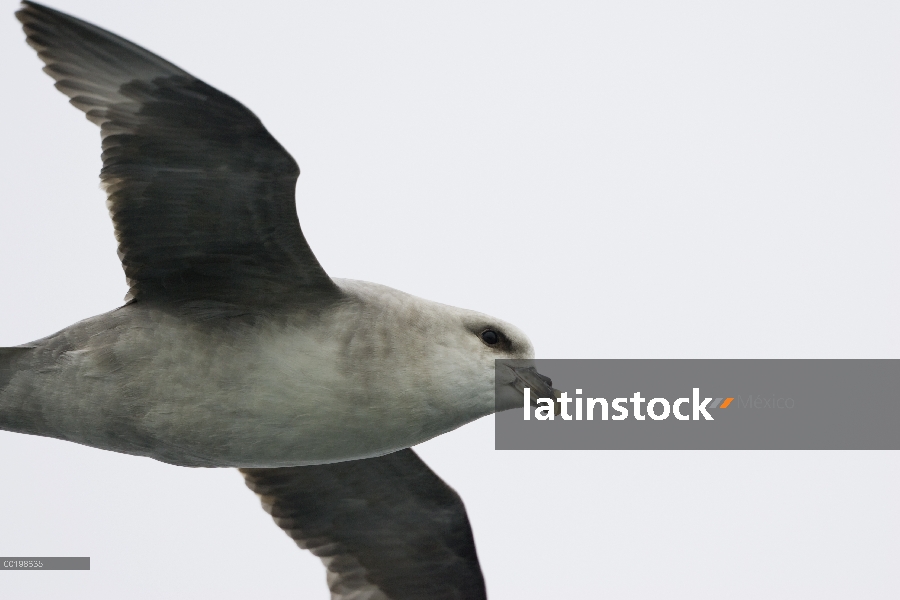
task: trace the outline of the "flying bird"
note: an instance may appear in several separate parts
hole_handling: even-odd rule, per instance
[[[101,177],[129,290],[124,306],[30,343],[0,350],[0,429],[55,438],[184,466],[237,467],[279,525],[299,544],[323,558],[333,599],[484,598],[484,586],[465,509],[459,497],[417,457],[410,447],[498,410],[521,405],[525,386],[535,398],[556,396],[550,381],[529,365],[534,348],[518,328],[488,315],[425,300],[375,283],[331,278],[322,268],[304,238],[297,217],[294,192],[299,170],[294,160],[245,106],[158,56],[103,29],[30,1],[15,13],[57,88],[101,130],[103,168]],[[495,359],[521,359],[519,366],[498,368],[495,394]]]

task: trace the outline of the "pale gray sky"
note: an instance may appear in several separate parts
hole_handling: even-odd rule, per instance
[[[494,314],[523,328],[544,358],[667,357],[900,358],[898,202],[900,195],[900,5],[894,2],[358,2],[58,0],[52,5],[112,30],[165,57],[250,107],[299,162],[298,209],[306,237],[331,275],[380,282],[427,298]],[[900,529],[900,454],[887,452],[494,452],[492,419],[484,419],[419,447],[422,457],[461,494],[468,508],[492,600],[561,598],[894,598]],[[15,598],[328,598],[323,567],[280,532],[233,470],[192,470],[55,441],[0,432],[0,556],[92,556],[91,572],[2,573],[0,592]],[[126,289],[97,176],[100,167],[98,131],[51,86],[6,4],[0,23],[4,186],[0,207],[0,345],[22,344],[119,305]]]

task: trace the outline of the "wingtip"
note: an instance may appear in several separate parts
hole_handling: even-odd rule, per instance
[[[29,10],[41,11],[48,12],[59,12],[54,9],[38,3],[34,2],[30,0],[21,0],[20,4],[20,8],[18,12]]]
[[[14,14],[17,20],[21,23],[25,36],[26,43],[34,49],[38,54],[46,50],[46,45],[35,39],[39,34],[42,22],[46,22],[46,20],[41,18],[42,14],[48,14],[53,10],[38,4],[27,0],[23,0],[20,4],[19,8]]]
[[[30,24],[42,23],[65,22],[84,24],[81,20],[74,17],[66,13],[44,5],[28,0],[21,0],[20,6],[14,14],[21,23],[26,26]]]
[[[30,8],[24,1],[14,13],[14,15],[20,23],[25,24],[30,20],[29,17]]]
[[[16,11],[16,15],[19,15],[21,13],[27,13],[33,11],[47,10],[47,7],[30,1],[31,0],[21,0],[19,7]]]
[[[29,0],[21,0],[19,7],[14,14],[17,19],[24,25],[34,22],[41,13],[51,14],[57,12],[47,7]]]

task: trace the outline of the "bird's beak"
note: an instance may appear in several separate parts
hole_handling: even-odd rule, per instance
[[[508,379],[506,383],[516,391],[518,399],[517,403],[506,406],[497,406],[501,410],[515,407],[521,407],[525,388],[529,388],[531,405],[536,407],[538,398],[550,398],[555,400],[560,397],[561,392],[552,387],[552,380],[548,377],[541,374],[532,366],[526,367],[514,367],[506,364],[508,371]],[[561,405],[557,402],[555,406],[555,413],[560,414]]]

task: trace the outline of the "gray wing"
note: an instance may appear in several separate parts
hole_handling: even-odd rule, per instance
[[[262,305],[290,301],[308,291],[320,295],[338,290],[314,256],[301,233],[293,194],[299,170],[294,160],[267,131],[255,115],[238,102],[150,52],[100,28],[32,2],[24,2],[16,15],[23,24],[28,42],[46,65],[44,71],[56,80],[56,87],[101,128],[103,168],[101,174],[132,299],[205,300]]]
[[[260,496],[263,507],[297,544],[319,556],[325,565],[333,600],[470,600],[486,598],[484,583],[464,505],[458,495],[425,465],[410,448],[381,457],[325,465],[264,469],[241,469],[248,486]]]

